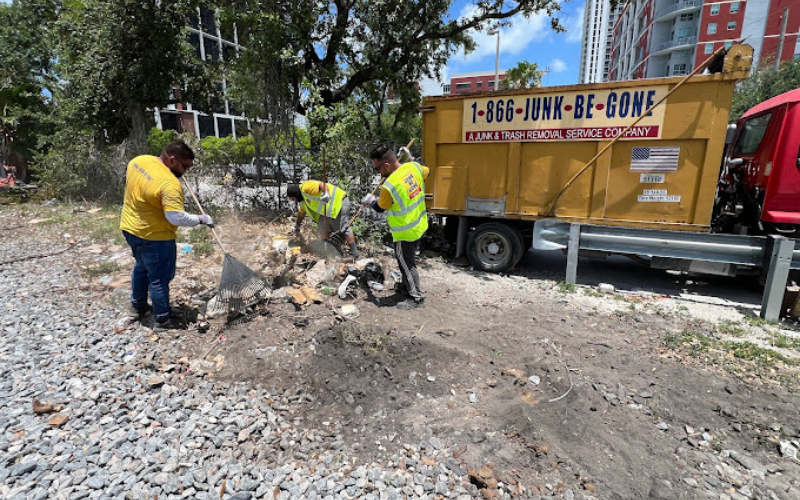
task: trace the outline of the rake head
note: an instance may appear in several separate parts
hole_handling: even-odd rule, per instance
[[[224,309],[229,312],[240,311],[270,297],[270,289],[266,282],[252,270],[229,254],[225,255],[218,291],[217,308]]]

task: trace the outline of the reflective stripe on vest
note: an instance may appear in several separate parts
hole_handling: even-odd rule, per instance
[[[343,190],[332,184],[325,184],[331,199],[325,207],[325,216],[329,218],[336,218],[341,210],[342,201],[346,194]],[[309,195],[305,191],[301,191],[304,200],[306,211],[316,222],[322,214],[322,208],[321,197]]]
[[[386,212],[387,218],[394,241],[416,241],[424,234],[428,227],[427,214],[425,204],[424,177],[421,165],[415,161],[404,164],[387,178],[384,186],[392,196],[393,204]],[[419,190],[413,199],[410,198],[409,187],[406,180],[410,174],[413,178],[413,182]]]

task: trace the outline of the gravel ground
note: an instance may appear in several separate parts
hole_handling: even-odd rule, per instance
[[[211,382],[158,365],[170,355],[148,339],[152,334],[147,328],[127,326],[128,321],[97,292],[87,287],[71,261],[92,242],[86,239],[73,242],[71,235],[28,230],[23,219],[7,215],[0,217],[0,224],[9,235],[0,246],[0,262],[71,249],[57,256],[27,260],[0,266],[0,296],[5,304],[0,319],[0,498],[15,500],[104,498],[145,499],[356,498],[474,498],[479,492],[439,442],[404,443],[402,451],[383,464],[359,463],[352,458],[342,436],[347,430],[342,422],[330,422],[328,428],[299,430],[301,402],[312,395],[275,393],[247,385]],[[55,413],[36,414],[33,410],[34,400],[54,406]],[[503,483],[496,487],[497,498],[511,497]]]

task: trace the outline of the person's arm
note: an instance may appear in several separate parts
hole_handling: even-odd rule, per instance
[[[167,220],[173,225],[181,227],[193,227],[202,224],[213,226],[213,219],[209,216],[204,214],[196,215],[185,212],[183,208],[183,192],[179,183],[166,185],[162,190],[161,195],[162,206]]]
[[[393,199],[388,189],[382,187],[381,189],[379,198],[374,201],[372,205],[373,209],[377,212],[383,212],[387,210],[391,207],[393,203]]]

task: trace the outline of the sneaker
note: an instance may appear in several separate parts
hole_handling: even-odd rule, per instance
[[[185,325],[179,319],[174,316],[172,316],[165,321],[161,322],[156,321],[153,330],[156,331],[160,331],[175,330],[184,329]]]
[[[396,308],[403,310],[409,310],[419,308],[424,308],[424,299],[419,301],[410,299],[405,301],[397,303]]]
[[[393,290],[397,293],[402,295],[408,298],[412,298],[406,286],[401,282],[396,282],[394,285]]]
[[[128,310],[128,315],[131,319],[131,321],[140,321],[146,317],[146,315],[152,311],[152,306],[148,304],[148,305],[141,309],[136,308],[131,305]]]

